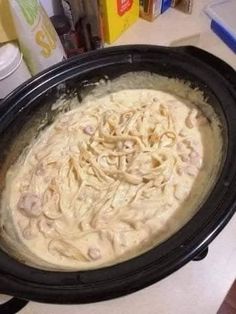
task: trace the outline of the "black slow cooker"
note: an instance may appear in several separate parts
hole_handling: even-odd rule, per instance
[[[223,163],[217,180],[210,194],[194,217],[180,230],[162,244],[135,258],[115,265],[96,270],[73,272],[56,272],[42,270],[27,266],[13,258],[0,248],[0,293],[7,294],[21,299],[18,304],[15,299],[2,306],[8,314],[18,309],[25,304],[27,299],[42,302],[68,304],[94,302],[113,298],[134,292],[158,281],[172,273],[193,259],[197,260],[203,257],[209,244],[225,226],[235,212],[236,192],[235,184],[236,180],[236,72],[224,62],[212,55],[200,49],[193,47],[170,48],[144,45],[131,45],[104,49],[79,56],[60,63],[41,73],[18,88],[5,99],[1,105],[0,128],[0,144],[1,156],[0,185],[4,185],[4,175],[10,164],[17,156],[8,157],[13,146],[18,154],[27,145],[27,141],[19,141],[19,135],[27,123],[46,111],[62,92],[78,91],[86,87],[92,88],[90,83],[105,77],[114,78],[126,72],[141,71],[147,71],[174,78],[178,78],[189,82],[193,88],[199,88],[204,94],[222,122],[224,142]]]

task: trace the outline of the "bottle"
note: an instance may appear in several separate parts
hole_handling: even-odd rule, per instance
[[[76,29],[76,25],[80,19],[80,18],[84,17],[83,3],[82,0],[61,0],[62,5],[64,13],[68,20],[70,24],[72,30],[75,31]]]
[[[38,0],[23,0],[19,1],[15,0],[10,0],[9,4],[14,23],[18,41],[25,60],[30,70],[33,75],[61,61],[66,58],[65,52],[58,36],[46,12]]]
[[[56,30],[56,31],[59,36],[63,46],[67,55],[67,57],[71,57],[75,55],[80,54],[84,52],[84,48],[80,45],[78,35],[74,30],[72,30],[69,22],[65,15],[55,15],[51,17],[52,24]]]

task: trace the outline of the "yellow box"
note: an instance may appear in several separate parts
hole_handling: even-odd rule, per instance
[[[12,18],[9,7],[8,1],[6,0],[0,0],[0,43],[3,43],[9,41],[14,40],[17,38]]]
[[[139,0],[100,0],[100,2],[102,13],[104,31],[104,35],[105,41],[109,44],[113,42],[131,25],[138,19],[139,13]]]

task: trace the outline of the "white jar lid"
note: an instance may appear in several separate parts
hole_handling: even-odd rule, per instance
[[[16,43],[10,42],[5,44],[0,44],[0,80],[4,79],[11,74],[17,69],[20,64],[22,59],[22,55],[19,48]]]

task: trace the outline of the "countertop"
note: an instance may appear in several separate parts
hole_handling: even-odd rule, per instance
[[[62,313],[71,314],[121,314],[174,314],[178,313],[183,314],[216,314],[218,309],[231,285],[236,277],[236,216],[234,216],[230,222],[213,242],[210,246],[208,255],[204,260],[197,262],[191,262],[165,279],[147,288],[127,296],[109,301],[85,305],[71,305],[67,306],[42,304],[30,302],[19,314],[58,314]],[[202,8],[210,2],[206,0],[195,0],[193,13],[189,15],[180,12],[174,9],[170,9],[166,13],[159,17],[152,23],[139,19],[127,32],[120,37],[114,45],[139,43],[146,44],[171,45],[190,44],[196,45],[218,56],[236,68],[236,55],[210,30],[208,18],[202,12]]]
[[[194,0],[193,10],[192,14],[186,14],[181,12],[176,9],[170,9],[160,16],[152,23],[141,19],[126,31],[113,45],[130,44],[149,44],[169,46],[184,45],[192,44],[206,50],[219,57],[228,63],[233,67],[236,68],[236,54],[226,46],[220,38],[211,31],[210,26],[210,20],[203,11],[205,6],[212,2],[212,0]]]

